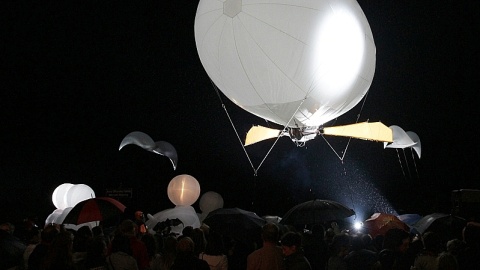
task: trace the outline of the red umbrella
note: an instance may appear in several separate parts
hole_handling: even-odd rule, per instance
[[[109,197],[98,197],[85,200],[80,202],[74,206],[64,219],[63,224],[74,224],[76,225],[96,221],[105,221],[116,217],[120,217],[124,213],[126,206],[117,200]]]
[[[401,229],[407,232],[411,231],[410,230],[409,226],[398,218],[398,217],[392,214],[382,213],[375,213],[368,219],[364,221],[364,226],[367,230],[370,235],[374,238],[378,235],[385,235],[387,231],[394,228]]]

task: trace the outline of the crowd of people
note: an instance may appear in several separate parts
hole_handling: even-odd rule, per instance
[[[480,269],[480,227],[478,223],[472,222],[467,223],[460,238],[446,239],[436,231],[429,231],[422,234],[415,234],[395,228],[373,238],[368,233],[357,231],[341,230],[336,223],[315,225],[307,230],[297,230],[293,227],[283,226],[273,223],[266,223],[259,232],[257,241],[242,241],[251,238],[237,239],[220,234],[204,223],[200,228],[184,227],[181,234],[167,233],[160,231],[153,234],[147,230],[141,230],[135,220],[126,219],[113,227],[105,228],[101,225],[95,227],[83,226],[76,231],[57,224],[47,224],[43,227],[31,226],[16,234],[15,225],[8,222],[0,224],[0,269],[58,270],[134,270],[223,269],[262,270],[308,270],[312,269],[331,270],[367,269],[434,270]]]

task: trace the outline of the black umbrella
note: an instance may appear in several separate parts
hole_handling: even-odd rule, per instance
[[[466,224],[466,220],[460,217],[449,214],[441,213],[433,213],[425,216],[416,222],[413,226],[414,229],[421,234],[430,231],[434,232],[441,236],[445,238],[444,240],[450,240],[454,238],[461,239],[462,231]]]
[[[355,214],[353,210],[337,202],[328,200],[322,200],[317,199],[301,203],[293,207],[285,214],[280,222],[281,224],[290,225],[308,225],[319,224],[324,222],[337,220],[346,218],[351,216]]]
[[[219,208],[209,213],[202,222],[209,226],[212,231],[215,231],[224,236],[230,237],[236,240],[241,241],[248,239],[249,241],[259,239],[262,226],[266,224],[266,221],[255,213],[238,208]]]

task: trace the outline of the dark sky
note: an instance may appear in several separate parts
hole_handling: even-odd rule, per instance
[[[480,188],[478,129],[480,70],[480,35],[479,1],[424,1],[359,1],[370,24],[377,49],[375,75],[359,121],[381,121],[387,125],[396,125],[419,134],[422,145],[422,158],[413,160],[411,150],[399,151],[401,165],[395,149],[384,149],[381,143],[352,140],[342,163],[321,137],[307,143],[306,147],[297,147],[287,138],[280,139],[263,163],[256,177],[224,110],[221,102],[199,60],[195,46],[193,25],[198,0],[170,0],[125,3],[110,1],[64,1],[46,4],[3,1],[0,10],[0,64],[1,84],[0,209],[3,220],[14,220],[28,216],[38,216],[42,222],[55,208],[51,201],[52,191],[62,183],[87,184],[101,197],[108,188],[132,188],[134,196],[127,202],[129,207],[141,209],[152,214],[173,206],[168,199],[166,189],[170,180],[178,174],[190,174],[199,181],[203,193],[211,190],[222,194],[226,207],[238,207],[254,211],[261,215],[282,215],[293,205],[313,198],[337,200],[356,210],[360,218],[373,211],[428,214],[437,211],[449,211],[451,189]],[[176,148],[179,158],[178,168],[174,171],[168,159],[132,145],[118,151],[121,140],[131,131],[143,131],[155,140],[169,141]],[[242,110],[221,96],[241,139],[252,125],[266,125],[265,121]],[[254,166],[258,166],[274,141],[268,141],[246,148]],[[338,119],[336,123],[354,123],[360,110],[359,105]],[[339,151],[344,150],[347,140],[338,138],[326,138]]]

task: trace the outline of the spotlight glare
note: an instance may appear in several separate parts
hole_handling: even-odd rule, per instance
[[[359,230],[363,227],[363,223],[361,222],[355,222],[354,225],[354,229],[358,231]]]

